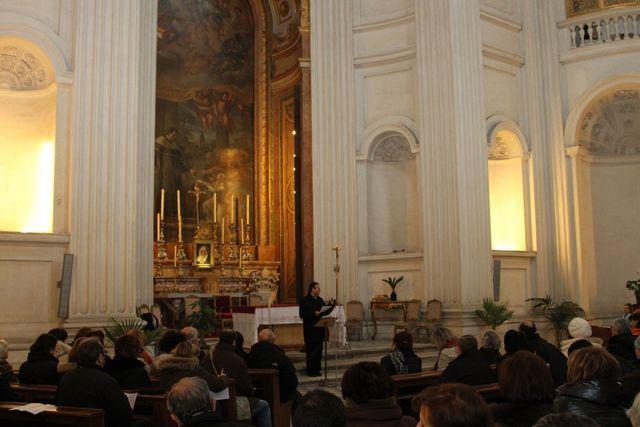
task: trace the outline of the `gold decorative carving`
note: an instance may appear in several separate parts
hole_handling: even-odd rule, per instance
[[[634,6],[640,4],[640,0],[565,0],[565,9],[567,18],[578,15],[594,12],[601,10],[630,6]]]

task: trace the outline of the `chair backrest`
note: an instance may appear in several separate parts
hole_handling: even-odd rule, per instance
[[[426,311],[426,321],[438,321],[442,319],[442,303],[436,299],[432,299],[427,302]]]
[[[362,321],[364,317],[364,307],[362,302],[356,300],[352,300],[346,303],[346,316],[348,322],[355,322]]]
[[[415,299],[408,302],[407,303],[406,320],[409,321],[418,321],[420,317],[420,307],[421,301],[419,300],[415,300]]]
[[[162,311],[160,306],[158,303],[154,303],[151,307],[151,312],[157,319],[160,325],[156,325],[157,327],[162,326]]]

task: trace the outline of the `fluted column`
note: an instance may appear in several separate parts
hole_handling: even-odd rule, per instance
[[[352,42],[352,18],[351,1],[339,0],[335,1],[311,1],[311,48],[313,159],[313,198],[314,248],[314,278],[324,286],[323,295],[334,296],[334,253],[331,249],[336,245],[340,246],[341,265],[339,299],[343,301],[357,297],[357,243],[356,220],[355,131],[354,84]]]
[[[463,0],[416,0],[418,78],[420,106],[418,119],[421,145],[424,237],[424,266],[427,295],[443,300],[446,306],[474,306],[485,296],[491,295],[491,258],[489,230],[488,181],[483,90],[483,74],[479,2]]]
[[[563,136],[562,107],[558,57],[557,29],[554,17],[554,2],[543,1],[541,2],[523,2],[523,44],[526,60],[524,66],[525,101],[524,118],[524,130],[530,144],[533,157],[533,168],[537,248],[536,266],[537,278],[537,296],[543,296],[547,293],[560,297],[571,289],[575,289],[578,278],[574,232],[570,231],[571,223],[568,213],[566,201],[567,193],[565,156]]]
[[[99,324],[109,317],[124,317],[134,315],[136,304],[152,302],[152,279],[153,167],[155,100],[155,50],[157,2],[153,0],[97,0],[76,2],[75,71],[72,105],[72,171],[71,175],[70,248],[76,257],[70,309],[70,324]]]

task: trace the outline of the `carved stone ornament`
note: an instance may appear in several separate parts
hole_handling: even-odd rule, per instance
[[[36,56],[24,48],[10,45],[0,45],[0,89],[19,91],[29,91],[43,89],[49,85],[49,81],[46,70]]]
[[[583,115],[578,136],[578,144],[594,154],[609,155],[640,154],[640,121],[636,119],[640,108],[640,89],[622,89],[603,96],[593,103]]]
[[[403,135],[393,134],[384,138],[377,146],[372,159],[377,162],[400,162],[412,159],[414,155],[411,151],[409,143]]]
[[[493,140],[489,147],[489,159],[493,160],[497,160],[506,159],[510,158],[511,156],[510,150],[508,145],[502,137],[496,136]]]

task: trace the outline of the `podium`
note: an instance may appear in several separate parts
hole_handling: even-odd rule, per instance
[[[327,376],[327,370],[328,344],[330,336],[330,328],[334,329],[336,322],[336,318],[327,317],[323,317],[317,321],[314,325],[314,327],[322,327],[325,329],[324,340],[324,379],[321,383],[321,386],[326,387],[331,387],[335,384],[329,384]],[[336,370],[337,368],[337,356],[336,358]]]

